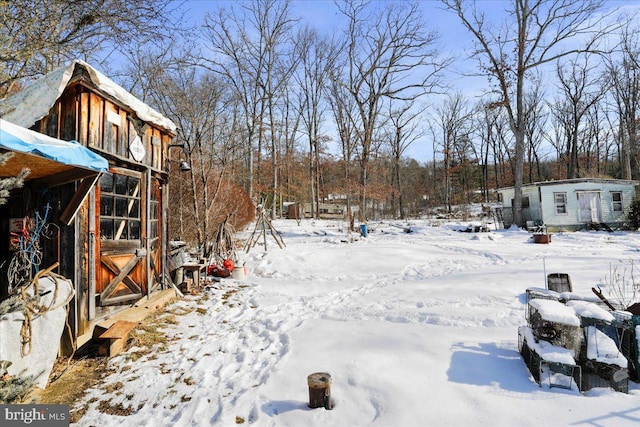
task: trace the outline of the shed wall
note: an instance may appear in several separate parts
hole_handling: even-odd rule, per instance
[[[580,220],[579,209],[579,193],[584,192],[598,192],[600,196],[600,205],[602,217],[602,222],[609,224],[619,224],[624,221],[630,205],[636,194],[634,184],[627,182],[616,182],[590,181],[586,180],[582,182],[558,182],[557,184],[531,185],[523,188],[523,197],[529,197],[529,208],[523,208],[523,218],[526,222],[541,219],[547,226],[562,229],[578,229],[583,228],[586,222]],[[511,201],[514,197],[514,188],[505,188],[497,191],[502,195],[504,210],[505,225],[509,226],[512,222]],[[556,213],[555,193],[566,193],[566,213]],[[613,211],[613,192],[622,192],[622,211]]]

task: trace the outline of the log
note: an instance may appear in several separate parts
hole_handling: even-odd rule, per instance
[[[308,376],[309,400],[308,406],[311,408],[316,408],[323,407],[328,410],[332,409],[331,394],[331,384],[332,380],[330,374],[323,372],[317,372]]]

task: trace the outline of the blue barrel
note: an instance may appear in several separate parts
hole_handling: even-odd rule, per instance
[[[361,224],[360,226],[361,234],[363,237],[367,237],[368,232],[366,224]]]

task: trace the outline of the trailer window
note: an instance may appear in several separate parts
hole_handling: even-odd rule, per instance
[[[622,192],[616,191],[615,192],[611,192],[612,204],[612,208],[614,212],[622,212],[623,210],[622,196]]]
[[[566,204],[567,200],[567,196],[566,192],[562,192],[560,193],[554,193],[554,200],[556,212],[558,214],[565,214],[567,213]]]

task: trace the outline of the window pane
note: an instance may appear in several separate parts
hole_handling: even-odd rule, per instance
[[[114,220],[115,230],[115,234],[114,239],[117,240],[127,240],[128,233],[126,232],[128,231],[126,225],[127,222],[124,220]]]
[[[115,216],[120,217],[127,217],[127,204],[128,200],[123,198],[116,198],[116,203]]]
[[[120,174],[109,174],[102,176],[101,181],[100,211],[100,215],[104,217],[114,217],[111,219],[101,219],[101,224],[104,224],[104,230],[101,234],[101,238],[111,240],[139,240],[141,237],[141,186],[141,179],[138,177],[132,177]]]
[[[139,179],[134,177],[129,177],[128,180],[128,190],[127,194],[130,196],[140,196],[139,191]]]
[[[112,216],[113,214],[113,197],[109,195],[102,195],[100,198],[100,215],[107,216]]]
[[[140,221],[135,221],[131,220],[130,222],[129,220],[129,239],[131,240],[136,239],[140,239]]]
[[[150,239],[152,240],[157,238],[159,234],[158,231],[158,222],[156,221],[152,221],[150,224]]]
[[[126,194],[127,186],[127,178],[126,176],[117,174],[116,176],[115,174],[115,193],[120,194]]]
[[[152,183],[151,200],[156,201],[158,201],[160,197],[160,191],[161,191],[159,183],[157,179],[153,179]]]
[[[620,192],[613,192],[612,195],[612,200],[618,202],[620,202],[622,199],[622,193]]]
[[[132,218],[140,218],[139,206],[140,202],[139,200],[129,200],[130,209],[129,210],[129,217]]]
[[[101,219],[100,222],[100,235],[101,239],[110,240],[112,240],[114,236],[113,220],[109,219]]]
[[[155,220],[159,219],[158,218],[158,203],[156,202],[151,202],[150,207],[150,219]]]
[[[106,173],[102,175],[100,179],[100,183],[101,191],[109,193],[113,192],[113,178],[112,174],[108,173]]]

